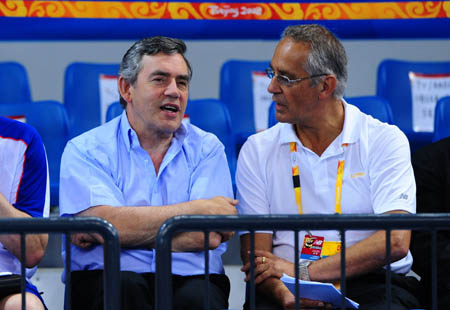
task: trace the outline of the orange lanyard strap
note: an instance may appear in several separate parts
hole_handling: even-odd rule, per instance
[[[296,201],[297,206],[299,214],[303,214],[302,206],[301,201],[301,184],[300,179],[299,168],[297,162],[297,147],[296,142],[290,142],[290,149],[292,170],[293,184]],[[335,213],[341,213],[341,198],[343,179],[345,160],[339,160],[338,162],[336,183],[335,200]],[[349,145],[346,143],[341,145],[345,148]]]
[[[299,168],[297,164],[297,146],[295,142],[291,142],[290,145],[291,162],[292,166],[292,173],[294,190],[296,201],[297,206],[299,214],[303,214],[301,203],[301,185],[300,181]]]

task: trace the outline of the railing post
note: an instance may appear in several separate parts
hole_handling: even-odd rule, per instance
[[[84,217],[69,217],[59,218],[52,217],[48,218],[4,218],[0,219],[0,233],[21,233],[21,250],[22,289],[25,284],[25,257],[26,253],[25,246],[25,234],[46,233],[90,232],[99,232],[105,241],[104,251],[105,277],[105,305],[104,309],[113,310],[119,310],[120,304],[120,250],[119,237],[116,229],[108,222],[100,218]],[[22,308],[25,306],[24,297],[22,293]]]
[[[156,286],[155,288],[156,310],[172,310],[172,279],[171,264],[172,266],[171,244],[173,233],[172,231],[173,227],[169,225],[171,220],[171,218],[161,226],[156,239]]]

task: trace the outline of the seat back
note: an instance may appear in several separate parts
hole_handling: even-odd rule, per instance
[[[276,108],[275,110],[276,103],[274,102],[272,102],[269,108],[268,121],[268,128],[272,127],[274,125],[278,122],[275,115],[276,113]]]
[[[450,74],[450,61],[444,62],[420,62],[393,60],[389,59],[381,62],[378,68],[377,79],[377,95],[387,99],[392,108],[396,124],[401,129],[407,131],[413,130],[412,115],[412,95],[411,88],[410,73],[431,74]]]
[[[119,96],[116,81],[119,68],[119,64],[109,64],[87,63],[76,62],[71,64],[66,68],[64,84],[64,104],[66,108],[69,120],[70,137],[76,136],[88,130],[98,126],[106,119],[106,113],[108,105],[118,100]]]
[[[221,101],[217,99],[197,99],[195,100],[190,100],[187,105],[186,114],[189,115],[190,122],[200,128],[208,132],[215,134],[224,145],[232,179],[234,180],[234,176],[236,167],[236,155],[235,142],[232,130],[231,120],[227,106]]]
[[[19,63],[15,62],[0,62],[0,103],[16,103],[31,102],[31,92],[27,73],[25,67]]]
[[[393,124],[394,120],[392,110],[387,100],[381,97],[377,96],[361,96],[359,97],[352,97],[344,98],[348,103],[354,105],[360,109],[364,113],[370,115],[375,118],[381,121],[386,123]]]
[[[260,84],[259,81],[270,83],[269,79],[265,75],[265,70],[269,65],[269,61],[253,61],[229,60],[222,65],[220,77],[220,100],[224,102],[230,112],[233,132],[235,136],[237,144],[243,144],[249,135],[255,133],[258,128],[255,127],[255,118],[262,119],[264,127],[267,125],[267,115],[269,106],[271,101],[271,96],[267,91],[266,87],[263,86],[258,89],[258,98],[254,98],[254,92]],[[260,104],[261,97],[263,102],[268,102],[265,107]],[[256,110],[263,112],[259,116],[254,114]],[[266,81],[260,79],[267,79]]]
[[[25,116],[26,123],[34,127],[40,135],[46,150],[47,158],[49,167],[50,185],[50,201],[51,205],[59,205],[59,177],[61,157],[65,146],[68,140],[68,123],[66,111],[64,106],[58,102],[54,101],[36,101],[38,102],[18,103],[8,103],[0,104],[0,115],[9,117],[14,116]]]
[[[438,100],[435,111],[434,133],[433,142],[443,139],[450,136],[450,96],[446,96]]]
[[[436,78],[450,74],[450,61],[442,62],[420,62],[393,60],[389,59],[381,62],[378,68],[377,79],[377,95],[387,99],[391,106],[396,125],[406,134],[409,140],[412,152],[423,146],[432,142],[433,136],[433,124],[425,126],[430,129],[421,129],[422,125],[419,125],[423,120],[433,122],[436,99],[438,91],[442,96],[446,95],[440,90],[435,88],[430,94],[419,90],[418,85],[418,81],[424,81],[424,78],[429,80],[432,74]],[[416,103],[420,101],[420,105],[416,105],[417,109],[413,109],[413,101],[412,90],[418,93],[414,97]],[[409,76],[414,77],[414,83],[413,85]],[[447,96],[450,92],[447,87]],[[432,96],[432,100],[428,99]]]
[[[109,121],[118,116],[122,113],[124,109],[122,107],[119,101],[117,101],[113,103],[108,107],[106,115],[106,121]]]
[[[383,98],[376,96],[362,96],[358,97],[349,97],[344,99],[349,103],[356,106],[363,112],[381,121],[386,123],[393,124],[394,122],[392,110],[387,100]],[[275,102],[272,102],[269,112],[268,122],[268,126],[271,127],[277,123],[275,115]]]

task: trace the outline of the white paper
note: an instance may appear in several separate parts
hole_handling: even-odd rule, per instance
[[[411,84],[412,112],[412,124],[414,132],[434,132],[434,114],[437,101],[442,97],[450,95],[450,74],[424,74],[409,72],[409,76]]]
[[[256,132],[261,131],[268,128],[268,119],[269,109],[272,102],[272,96],[267,90],[271,80],[267,76],[265,72],[259,72],[256,71],[252,72],[253,96],[253,106],[255,126]]]
[[[334,285],[330,283],[324,283],[320,282],[308,281],[299,280],[299,293],[301,298],[305,298],[313,300],[317,300],[332,304],[337,307],[341,305],[341,297],[342,295],[340,291],[334,287]],[[284,274],[281,280],[291,292],[295,297],[295,278],[289,276]],[[345,306],[352,309],[359,309],[359,304],[348,298],[345,298],[346,303]]]
[[[99,88],[100,106],[101,120],[101,124],[105,123],[107,110],[110,105],[120,99],[119,93],[118,91],[117,76],[105,75],[101,74],[99,78]]]

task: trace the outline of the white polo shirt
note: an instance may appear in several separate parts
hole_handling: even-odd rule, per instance
[[[303,214],[335,214],[335,196],[338,160],[345,159],[341,200],[342,214],[379,214],[394,210],[403,210],[414,214],[416,210],[416,192],[415,181],[410,159],[409,143],[405,135],[395,126],[383,123],[363,113],[356,107],[344,102],[345,116],[343,131],[328,147],[323,154],[319,156],[301,144],[291,124],[279,123],[271,128],[250,137],[240,151],[236,175],[238,210],[240,214],[298,214],[293,187],[290,146],[290,142],[297,142],[297,160],[300,173]],[[274,254],[290,261],[294,261],[294,236],[292,232],[284,231],[276,231],[273,237]],[[346,231],[346,247],[350,246],[366,238],[375,231]],[[391,265],[393,272],[406,273],[411,269],[412,257],[409,252],[406,257]],[[325,236],[325,241],[340,241],[338,231],[312,231],[313,235]],[[303,242],[305,233],[301,231],[299,240]],[[345,142],[348,146],[342,147]]]

